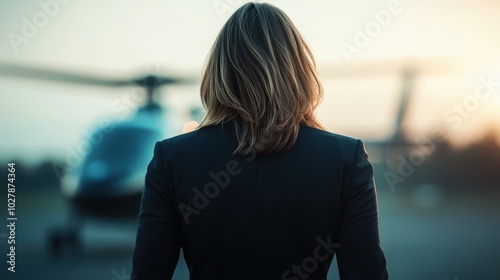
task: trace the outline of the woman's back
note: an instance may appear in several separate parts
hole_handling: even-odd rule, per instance
[[[167,223],[154,228],[155,232],[143,232],[142,241],[154,243],[155,254],[137,248],[135,260],[144,267],[135,266],[134,274],[153,275],[171,276],[177,263],[177,257],[166,259],[165,255],[178,256],[181,246],[190,271],[190,279],[325,279],[332,259],[336,251],[342,279],[385,279],[385,259],[379,245],[377,207],[372,168],[368,161],[361,141],[301,125],[298,138],[292,149],[282,153],[239,155],[233,157],[232,153],[238,142],[231,123],[205,127],[193,132],[162,141],[155,149],[154,159],[149,167],[148,180],[155,183],[151,191],[145,193],[141,215],[143,225],[152,222],[155,218]],[[153,210],[167,203],[170,213],[157,214]],[[159,260],[163,261],[156,266],[149,264]],[[168,242],[154,239],[168,237]]]

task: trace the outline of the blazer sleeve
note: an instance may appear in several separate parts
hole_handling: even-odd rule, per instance
[[[139,217],[139,224],[136,241],[136,245],[133,258],[133,266],[131,279],[136,280],[140,280],[171,279],[176,267],[179,258],[180,244],[179,231],[175,211],[175,200],[170,196],[167,187],[173,187],[167,184],[172,180],[167,180],[165,170],[162,153],[161,143],[157,142],[154,149],[154,155],[148,166],[145,181],[145,187],[143,191]]]
[[[338,241],[340,244],[337,250],[337,262],[339,271],[340,279],[345,280],[375,280],[388,279],[388,274],[386,268],[386,260],[380,244],[379,233],[378,212],[376,188],[373,176],[373,168],[368,159],[364,144],[361,140],[357,140],[355,156],[351,173],[346,191],[346,199],[345,206],[339,230]]]

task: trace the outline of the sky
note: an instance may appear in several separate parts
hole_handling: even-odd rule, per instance
[[[410,60],[417,69],[418,76],[414,83],[408,118],[405,124],[413,138],[421,138],[437,127],[444,127],[456,142],[471,141],[491,124],[500,127],[500,72],[500,63],[498,27],[500,23],[500,2],[493,0],[409,0],[403,1],[387,0],[319,1],[278,0],[269,2],[287,13],[305,38],[314,53],[325,90],[325,98],[317,114],[331,131],[365,139],[381,139],[391,136],[402,88],[401,69]],[[0,62],[36,66],[107,77],[130,78],[147,73],[181,75],[199,78],[207,54],[221,27],[234,10],[247,1],[229,0],[171,0],[167,1],[151,0],[64,0],[18,1],[0,0]],[[112,104],[123,101],[130,110],[126,114],[132,114],[140,99],[130,100],[138,90],[133,88],[108,88],[0,77],[0,158],[7,157],[38,159],[64,156],[65,148],[78,142],[94,126],[103,120],[123,117],[112,110]],[[199,105],[199,83],[190,86],[166,88],[160,103],[169,108],[168,119],[179,133],[183,123],[189,120],[189,109]],[[485,79],[494,85],[486,99],[474,100],[474,94]],[[463,114],[457,113],[455,109],[465,105],[469,110]]]

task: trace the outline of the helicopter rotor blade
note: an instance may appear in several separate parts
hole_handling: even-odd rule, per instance
[[[162,80],[161,84],[164,85],[174,84],[185,85],[195,84],[197,81],[197,79],[192,77],[187,78],[187,77],[182,78],[180,77],[160,77]]]
[[[171,77],[161,76],[151,74],[137,79],[135,79],[131,82],[136,85],[151,89],[153,88],[157,88],[163,86],[178,84],[181,85],[187,85],[192,84],[196,82],[196,79],[190,78]]]
[[[111,87],[134,86],[140,86],[146,88],[155,88],[167,85],[180,84],[188,85],[195,83],[197,79],[165,76],[161,76],[153,74],[134,79],[120,79],[104,78],[96,76],[66,71],[19,65],[4,63],[0,63],[0,76],[4,76],[18,78],[49,81],[101,86]]]
[[[465,68],[465,61],[459,58],[451,57],[423,58],[414,58],[410,57],[408,58],[389,60],[384,60],[364,62],[340,63],[337,65],[324,65],[318,69],[320,74],[324,77],[340,79],[359,78],[364,78],[368,77],[398,75],[406,71],[414,71],[420,75],[441,76],[461,73]]]
[[[59,70],[47,69],[37,67],[0,63],[0,75],[5,76],[19,78],[25,78],[29,79],[71,83],[90,85],[113,87],[133,85],[133,82],[129,80],[111,79],[103,78],[95,76],[62,71]]]

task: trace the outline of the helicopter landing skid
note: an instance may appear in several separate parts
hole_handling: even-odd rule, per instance
[[[49,230],[48,235],[48,248],[49,252],[52,256],[57,257],[63,255],[66,250],[71,254],[79,255],[82,249],[82,245],[80,233],[81,233],[83,226],[83,218],[80,214],[73,210],[69,216],[66,223],[59,226],[55,226]]]

